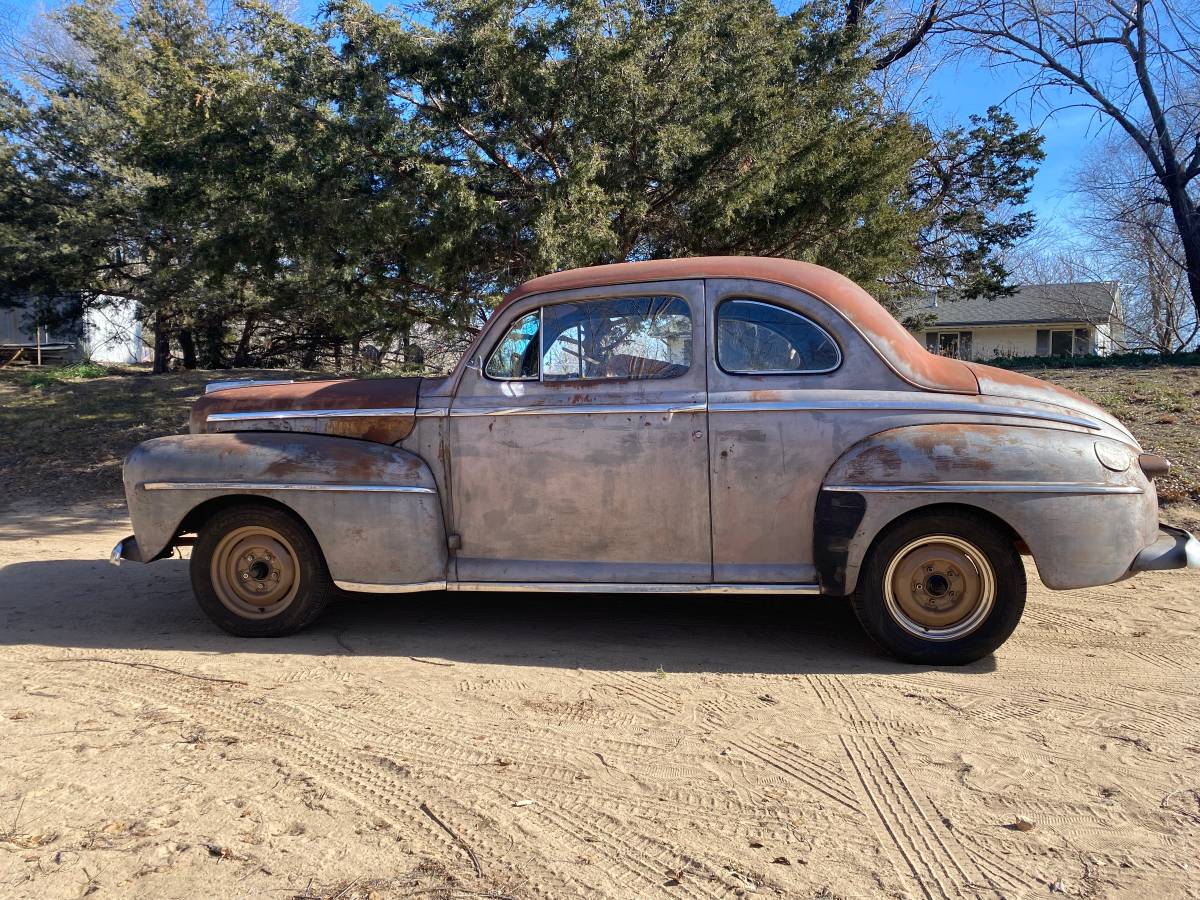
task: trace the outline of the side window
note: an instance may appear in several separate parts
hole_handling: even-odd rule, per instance
[[[761,301],[747,298],[735,298],[724,301],[718,306],[716,328],[717,362],[724,371],[734,374],[793,374],[830,372],[841,364],[841,353],[833,338],[821,327],[799,313]]]
[[[542,380],[563,381],[585,379],[649,379],[677,377],[689,371],[692,357],[692,321],[688,305],[682,298],[669,296],[639,296],[618,298],[577,301],[543,307],[543,330]]]
[[[540,311],[535,311],[520,318],[515,322],[504,338],[494,349],[485,369],[486,375],[494,379],[515,380],[535,380],[539,377],[538,366]]]

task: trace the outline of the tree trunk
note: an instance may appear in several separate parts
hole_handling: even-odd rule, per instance
[[[204,325],[204,364],[206,368],[224,368],[224,338],[226,338],[226,332],[223,325],[215,319],[210,319]]]
[[[232,364],[234,368],[243,368],[249,366],[249,347],[252,334],[255,324],[255,317],[251,315],[245,320],[242,331],[234,356]]]
[[[178,341],[182,351],[184,368],[188,370],[195,370],[197,367],[197,359],[195,343],[193,333],[190,328],[181,328],[178,333]]]
[[[310,340],[309,345],[303,358],[301,368],[309,371],[315,367],[317,353],[321,338],[321,330],[315,329]]]
[[[1179,178],[1172,178],[1168,184],[1164,184],[1184,253],[1184,259],[1190,295],[1198,317],[1200,317],[1200,212],[1195,207],[1187,191],[1186,185],[1178,184]]]
[[[163,374],[168,371],[170,354],[170,333],[163,313],[156,312],[154,322],[154,352],[152,373],[157,374]]]

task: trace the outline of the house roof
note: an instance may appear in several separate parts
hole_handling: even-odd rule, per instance
[[[968,394],[978,394],[978,384],[972,372],[961,362],[929,353],[903,326],[862,288],[844,276],[820,266],[788,259],[755,257],[697,257],[691,258],[629,262],[563,271],[533,279],[516,288],[493,313],[493,319],[522,298],[547,292],[628,284],[704,278],[726,278],[764,281],[795,287],[824,302],[840,314],[877,349],[891,368],[902,378],[915,385],[926,389]],[[474,344],[469,352],[473,355],[479,348]]]
[[[1099,324],[1108,322],[1118,311],[1119,282],[1111,281],[1021,285],[1010,296],[956,300],[941,299],[935,304],[932,298],[910,304],[904,311],[909,315],[934,313],[936,326],[950,326],[1073,323]]]

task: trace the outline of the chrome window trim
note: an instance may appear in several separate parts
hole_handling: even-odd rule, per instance
[[[807,583],[757,584],[704,583],[516,582],[435,581],[394,585],[340,581],[334,581],[337,586],[346,590],[374,593],[405,593],[430,590],[477,592],[615,593],[680,594],[761,594],[816,595],[820,593],[820,585]]]
[[[494,345],[480,368],[481,375],[485,380],[497,383],[517,382],[547,384],[568,384],[584,381],[601,381],[615,383],[642,381],[667,381],[685,376],[692,371],[696,359],[693,351],[684,372],[664,378],[636,378],[632,377],[592,378],[577,377],[552,379],[548,383],[544,376],[544,312],[547,307],[576,303],[604,302],[610,300],[637,299],[643,296],[666,297],[682,301],[687,309],[688,319],[695,333],[697,319],[692,316],[693,310],[688,297],[681,294],[667,293],[653,295],[631,294],[568,299],[542,304],[536,310],[538,317],[538,373],[536,377],[498,378],[487,374],[487,367],[505,337],[501,336]],[[514,324],[532,313],[523,313],[512,319]]]
[[[286,482],[214,482],[147,482],[141,485],[142,489],[148,491],[171,490],[230,490],[352,492],[432,494],[436,494],[435,489],[426,487],[409,485],[364,484],[308,483]]]
[[[1101,430],[1101,426],[1091,420],[1027,407],[976,404],[963,402],[927,401],[816,400],[812,401],[769,401],[709,402],[709,412],[826,411],[910,411],[934,413],[964,413],[983,416],[997,416],[1036,419],[1074,425],[1094,430]]]
[[[490,351],[482,361],[479,371],[483,379],[497,383],[522,382],[542,382],[542,371],[544,320],[543,314],[544,306],[539,306],[536,310],[520,314],[513,320],[507,329],[502,329],[501,335],[493,345]],[[493,357],[515,324],[520,321],[536,313],[538,320],[538,375],[507,378],[501,378],[490,375],[487,370]]]
[[[844,361],[844,354],[836,338],[822,325],[801,312],[782,305],[761,299],[734,294],[722,297],[717,303],[713,316],[713,358],[720,371],[732,376],[789,375],[819,375],[831,373],[839,369]],[[720,339],[719,335],[720,313],[723,306],[730,302],[747,303],[781,310],[802,319],[815,327],[829,340],[837,353],[837,361],[833,366],[822,369],[780,370],[764,370],[744,371],[725,368],[720,359]]]
[[[1037,493],[1089,495],[1094,494],[1144,494],[1143,489],[1133,485],[1109,485],[1101,483],[1043,482],[948,482],[921,483],[880,483],[823,485],[822,490],[841,492],[876,493],[943,493],[958,492],[981,493]]]

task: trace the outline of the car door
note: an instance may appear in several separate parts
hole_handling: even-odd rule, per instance
[[[822,479],[835,460],[856,440],[885,426],[871,411],[855,408],[865,398],[906,387],[883,367],[877,355],[854,326],[819,300],[792,287],[742,279],[709,279],[706,289],[710,323],[709,404],[714,580],[721,583],[810,584],[817,582],[814,560],[814,510]]]
[[[478,355],[464,372],[450,409],[451,470],[453,519],[462,544],[456,556],[456,577],[461,582],[702,583],[712,581],[706,414],[706,334],[702,280],[572,290],[528,297],[511,306],[490,329]]]

